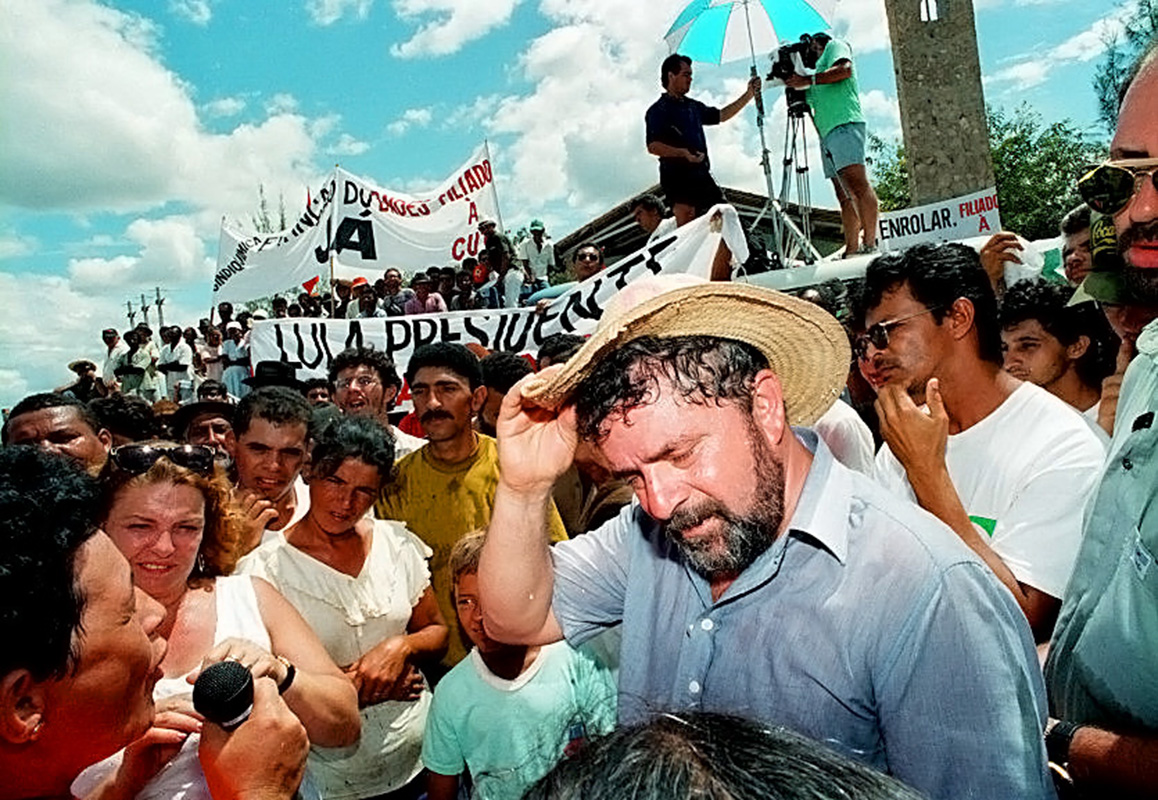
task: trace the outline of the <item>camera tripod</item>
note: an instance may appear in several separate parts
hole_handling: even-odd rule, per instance
[[[768,199],[750,226],[750,232],[755,232],[757,225],[766,215],[771,219],[773,231],[772,256],[775,268],[789,267],[796,260],[812,265],[822,257],[811,242],[811,199],[808,178],[809,167],[806,131],[806,119],[811,119],[811,109],[803,99],[794,100],[790,93],[780,187],[778,195],[774,190],[771,159],[765,136],[763,102],[757,101],[757,126],[759,131],[762,151],[761,164],[765,179]],[[797,199],[803,230],[794,223],[784,210],[789,200],[793,171],[795,176]]]

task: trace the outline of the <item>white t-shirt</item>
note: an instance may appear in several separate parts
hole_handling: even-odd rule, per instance
[[[407,455],[419,449],[426,444],[426,439],[413,436],[403,431],[396,426],[390,424],[390,430],[394,437],[395,441],[395,463]]]
[[[950,476],[967,514],[1019,581],[1054,597],[1062,598],[1080,543],[1085,508],[1099,482],[1104,455],[1102,446],[1081,416],[1062,400],[1026,381],[987,417],[966,430],[948,437],[946,460]],[[885,443],[877,455],[873,477],[887,489],[916,500],[903,468]]]
[[[548,270],[554,262],[553,242],[544,236],[541,249],[535,245],[533,238],[527,238],[518,246],[517,258],[527,262],[535,280],[545,280],[548,275]]]
[[[1102,444],[1108,450],[1110,444],[1111,438],[1099,424],[1098,419],[1101,401],[1100,400],[1084,411],[1079,412],[1083,418],[1091,428]]]
[[[872,476],[874,467],[875,444],[870,429],[853,408],[838,398],[830,409],[821,416],[812,427],[826,444],[840,463],[867,476]]]
[[[503,308],[515,308],[519,306],[520,295],[524,284],[524,272],[521,266],[516,265],[512,265],[503,277]]]

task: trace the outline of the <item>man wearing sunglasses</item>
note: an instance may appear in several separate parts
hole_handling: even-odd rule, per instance
[[[1158,687],[1152,679],[1151,666],[1158,661],[1158,539],[1158,461],[1153,457],[1158,439],[1158,325],[1151,321],[1137,338],[1137,355],[1129,366],[1122,383],[1112,441],[1098,493],[1087,517],[1082,545],[1066,594],[1045,667],[1052,717],[1046,738],[1051,760],[1065,768],[1083,797],[1153,797],[1158,783]],[[1111,214],[1124,262],[1123,281],[1139,304],[1147,304],[1153,320],[1158,302],[1158,147],[1158,51],[1153,43],[1139,64],[1122,98],[1117,129],[1111,145],[1111,165],[1122,165],[1131,178],[1111,171],[1082,180],[1083,199],[1097,212]]]
[[[1100,472],[1104,450],[1092,430],[1071,407],[1043,389],[1004,372],[995,294],[977,253],[965,244],[921,245],[873,260],[864,279],[867,333],[858,339],[858,354],[871,361],[884,379],[876,405],[885,444],[876,458],[876,479],[893,492],[910,498],[948,525],[989,567],[1014,596],[1040,643],[1048,640],[1081,539],[1082,514]]]

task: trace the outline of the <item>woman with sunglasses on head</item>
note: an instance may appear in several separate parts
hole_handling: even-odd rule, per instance
[[[355,743],[360,728],[354,687],[330,659],[317,637],[293,607],[267,582],[246,576],[230,576],[236,563],[243,521],[230,504],[228,484],[220,467],[214,465],[214,451],[206,446],[151,442],[114,447],[102,476],[102,527],[130,563],[135,585],[161,604],[165,613],[157,631],[169,644],[161,666],[164,676],[153,690],[158,712],[184,740],[159,759],[155,748],[147,764],[132,757],[133,747],[87,770],[74,788],[91,797],[208,798],[209,794],[196,756],[200,718],[191,705],[192,682],[204,666],[228,659],[242,663],[256,678],[269,677],[276,683],[286,703],[303,724],[312,743],[335,747]]]
[[[310,772],[327,800],[350,800],[384,796],[395,800],[418,797],[423,789],[421,751],[423,732],[431,697],[418,665],[437,662],[447,648],[448,631],[431,588],[428,561],[432,551],[400,523],[366,516],[394,469],[394,447],[390,436],[378,422],[370,418],[345,416],[334,419],[316,436],[304,476],[309,487],[310,507],[306,517],[243,559],[242,570],[268,579],[291,601],[318,634],[334,661],[341,665],[357,686],[362,718],[362,738],[357,749],[314,748],[310,758]]]

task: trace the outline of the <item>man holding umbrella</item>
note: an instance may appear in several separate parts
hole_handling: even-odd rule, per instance
[[[724,201],[722,193],[711,175],[703,126],[719,124],[733,118],[761,89],[761,78],[752,77],[744,94],[723,108],[714,108],[687,97],[692,81],[692,63],[689,57],[676,53],[666,58],[661,66],[661,83],[665,91],[645,114],[647,147],[649,153],[660,159],[660,183],[678,225],[682,225],[707,211],[711,206]]]

